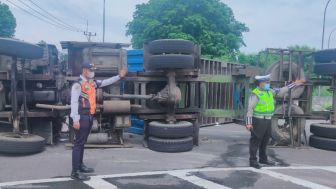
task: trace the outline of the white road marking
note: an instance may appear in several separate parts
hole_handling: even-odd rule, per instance
[[[32,180],[20,181],[16,181],[10,182],[0,183],[0,187],[9,186],[22,185],[31,184],[42,183],[57,182],[61,182],[73,180],[70,178],[53,178],[51,179],[46,179]]]
[[[210,171],[221,171],[240,170],[249,170],[252,168],[248,167],[237,167],[233,168],[208,168],[190,169],[177,170],[161,171],[142,172],[132,173],[117,174],[105,175],[99,175],[94,177],[101,178],[108,178],[125,177],[143,176],[150,175],[169,174],[172,173],[187,173],[191,172]]]
[[[256,172],[269,175],[269,176],[286,181],[292,182],[292,183],[303,186],[308,188],[317,189],[334,189],[329,187],[315,183],[305,180],[290,176],[280,173],[279,173],[265,169],[255,169],[252,171]]]
[[[336,167],[325,167],[321,169],[328,171],[333,172],[335,172],[336,174]]]
[[[141,172],[133,173],[117,174],[105,175],[91,176],[92,180],[98,179],[109,178],[124,177],[143,176],[150,175],[169,174],[173,175],[174,174],[185,174],[195,172],[201,172],[224,171],[230,171],[247,170],[267,174],[276,178],[283,180],[290,181],[297,184],[306,186],[310,188],[329,189],[331,188],[307,181],[271,171],[272,170],[291,169],[295,169],[300,170],[298,169],[306,170],[304,169],[317,170],[325,170],[329,171],[336,172],[336,166],[292,166],[288,167],[264,167],[260,170],[255,169],[250,167],[240,167],[218,168],[211,168],[213,167],[194,169],[173,170],[167,171],[159,171]],[[11,186],[29,184],[43,183],[56,182],[61,182],[73,180],[67,176],[66,178],[59,178],[45,179],[33,180],[17,181],[0,183],[0,188],[6,186]]]
[[[94,177],[90,177],[92,178],[88,181],[85,181],[84,183],[91,187],[95,189],[118,189],[118,187],[100,178]]]
[[[171,175],[187,181],[195,185],[202,187],[206,189],[232,189],[224,186],[210,181],[193,175],[189,175],[186,173],[180,173],[174,172],[176,173],[168,173]]]

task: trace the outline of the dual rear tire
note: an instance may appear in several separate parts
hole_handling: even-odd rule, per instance
[[[336,151],[336,125],[333,125],[325,123],[312,123],[310,127],[310,132],[314,134],[310,137],[310,138],[309,142],[310,146],[321,149],[327,150]]]
[[[196,67],[199,54],[198,46],[191,41],[178,39],[159,39],[161,40],[156,40],[149,43],[146,49],[146,54],[148,54],[147,65],[148,70],[154,70],[177,69],[193,69]]]
[[[194,145],[194,127],[193,123],[185,121],[177,121],[176,123],[172,124],[155,121],[153,121],[148,124],[147,128],[149,137],[148,138],[148,148],[154,151],[163,152],[184,152],[192,150]]]

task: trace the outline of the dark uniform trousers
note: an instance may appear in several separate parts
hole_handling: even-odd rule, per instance
[[[257,118],[253,117],[253,130],[251,131],[251,135],[249,148],[250,156],[250,162],[257,162],[257,152],[259,148],[259,159],[262,161],[267,161],[267,155],[266,148],[269,142],[269,140],[271,136],[271,120],[269,119],[265,119]]]
[[[80,128],[79,130],[75,129],[74,128],[75,138],[72,154],[72,166],[74,170],[79,170],[83,162],[84,148],[85,143],[86,143],[92,127],[93,121],[93,117],[90,115],[80,115]]]

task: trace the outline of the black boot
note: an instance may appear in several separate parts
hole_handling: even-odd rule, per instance
[[[271,166],[274,166],[276,163],[272,161],[268,160],[260,160],[259,163],[264,164]]]
[[[95,169],[91,168],[86,167],[83,163],[80,168],[80,171],[83,173],[92,173],[95,171],[93,170]]]
[[[79,170],[72,170],[71,174],[71,178],[76,180],[85,181],[90,180],[90,177],[85,175]]]
[[[260,169],[261,167],[258,162],[254,161],[251,161],[250,163],[250,167],[257,168],[255,169]]]

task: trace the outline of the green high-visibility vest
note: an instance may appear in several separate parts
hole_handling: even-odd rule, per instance
[[[273,93],[270,91],[263,91],[258,89],[260,88],[256,88],[251,92],[254,94],[259,98],[258,102],[254,109],[253,114],[255,116],[273,116],[274,112],[274,102]]]

